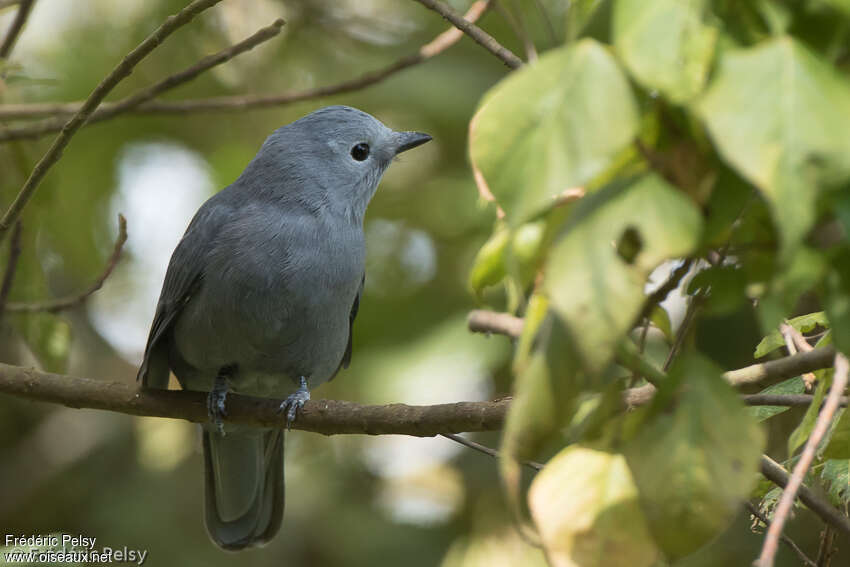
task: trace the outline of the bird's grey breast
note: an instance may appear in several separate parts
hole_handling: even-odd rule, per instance
[[[338,367],[348,341],[350,311],[359,288],[364,269],[364,248],[362,228],[326,213],[265,203],[241,206],[239,214],[220,231],[208,255],[201,285],[176,324],[175,343],[182,357],[193,366],[214,372],[221,366],[235,364],[239,370],[233,388],[253,395],[273,395],[291,388],[284,376],[294,380],[301,375],[308,376],[312,385],[328,380]]]

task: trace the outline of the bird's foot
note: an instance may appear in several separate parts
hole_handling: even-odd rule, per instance
[[[228,391],[227,377],[220,373],[216,378],[212,389],[209,393],[207,399],[207,407],[209,419],[215,425],[217,432],[224,435],[223,418],[227,417],[226,404],[226,399]]]
[[[307,379],[303,375],[300,379],[300,386],[295,392],[291,394],[282,402],[278,411],[281,413],[286,412],[287,419],[286,423],[287,429],[291,429],[291,425],[295,420],[298,412],[310,398],[310,393],[307,384]]]

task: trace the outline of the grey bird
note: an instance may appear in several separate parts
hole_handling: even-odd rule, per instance
[[[209,423],[202,426],[205,473],[205,523],[212,540],[224,549],[235,550],[267,543],[281,526],[284,504],[283,431],[224,424],[226,392],[281,399],[289,426],[310,396],[308,389],[329,380],[351,362],[352,328],[363,290],[365,249],[363,227],[364,214],[384,172],[396,155],[431,140],[426,133],[393,131],[370,115],[350,107],[334,106],[321,109],[273,132],[237,180],[201,205],[171,257],[138,376],[144,388],[166,388],[172,370],[184,389],[208,392]]]

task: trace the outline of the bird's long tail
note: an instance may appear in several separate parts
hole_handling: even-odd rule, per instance
[[[211,425],[202,427],[206,485],[205,520],[209,535],[216,544],[225,549],[236,550],[251,546],[263,545],[275,535],[281,525],[284,506],[284,469],[283,465],[284,437],[283,431],[252,428],[228,428],[225,433],[218,432]]]

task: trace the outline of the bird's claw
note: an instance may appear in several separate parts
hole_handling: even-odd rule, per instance
[[[286,412],[286,426],[287,430],[291,429],[291,425],[295,420],[299,411],[311,397],[307,384],[306,378],[302,377],[298,390],[288,396],[281,404],[278,411],[280,413]]]
[[[207,410],[210,421],[214,424],[218,433],[224,434],[223,418],[227,417],[226,405],[227,389],[226,382],[222,389],[217,382],[215,387],[209,393],[207,399]]]

